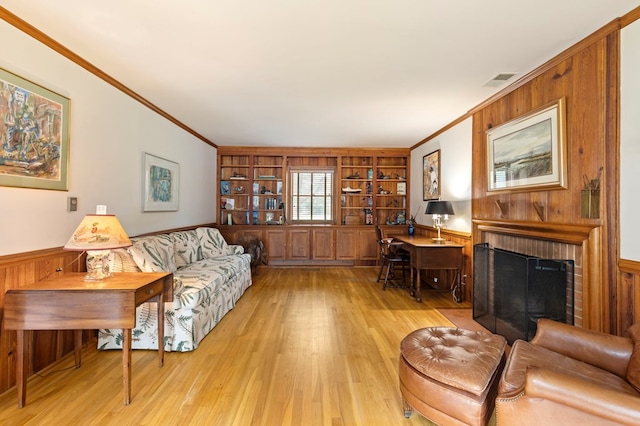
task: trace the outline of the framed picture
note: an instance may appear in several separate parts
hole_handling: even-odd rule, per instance
[[[4,126],[3,134],[0,138],[0,186],[7,186],[68,191],[69,133],[69,99],[0,68],[0,113]]]
[[[224,180],[220,182],[220,194],[226,195],[231,193],[231,187],[229,181]]]
[[[565,138],[565,123],[564,98],[521,117],[491,129],[487,131],[487,157],[488,191],[506,191],[566,188],[566,168],[567,156]]]
[[[406,195],[406,182],[398,182],[397,185],[397,189],[396,193],[399,195]]]
[[[144,190],[143,199],[143,211],[178,211],[179,186],[179,164],[153,155],[148,153],[144,153],[143,160],[143,186]]]
[[[428,154],[423,157],[423,201],[439,199],[441,194],[440,189],[440,150],[437,150],[429,154]]]

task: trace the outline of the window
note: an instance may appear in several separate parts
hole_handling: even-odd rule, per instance
[[[294,223],[333,223],[333,196],[334,190],[333,185],[334,170],[330,169],[319,169],[315,170],[303,169],[290,169],[291,194],[290,211],[290,220]]]

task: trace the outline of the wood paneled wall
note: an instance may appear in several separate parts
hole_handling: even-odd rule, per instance
[[[598,330],[620,334],[629,322],[640,320],[637,311],[631,312],[628,303],[620,303],[619,297],[638,297],[637,280],[626,279],[624,284],[619,282],[623,274],[617,269],[619,252],[617,240],[619,156],[618,113],[619,21],[614,21],[522,79],[511,87],[473,110],[473,159],[472,208],[474,223],[474,243],[480,236],[478,222],[494,221],[508,225],[522,223],[546,223],[550,228],[568,225],[588,226],[597,230],[598,241],[589,242],[597,248],[586,262],[590,268],[589,281],[584,283],[587,298],[599,298],[598,303],[591,302],[592,310],[584,312],[585,327]],[[487,180],[486,131],[556,101],[564,98],[566,115],[567,189],[521,191],[487,192]],[[593,179],[597,177],[601,167],[600,218],[581,217],[580,198],[585,178]],[[630,304],[638,306],[640,301]]]
[[[84,271],[84,256],[77,252],[65,251],[60,248],[49,249],[5,256],[0,257],[0,313],[3,313],[5,291],[35,282],[55,277],[65,273]],[[73,351],[74,345],[73,331],[34,331],[29,333],[29,337],[26,343],[26,350],[29,361],[26,374],[30,375],[51,364],[66,354]],[[16,332],[12,330],[4,330],[4,324],[0,330],[0,392],[4,391],[15,385],[16,349]],[[84,336],[84,342],[88,341],[93,335],[87,331]]]

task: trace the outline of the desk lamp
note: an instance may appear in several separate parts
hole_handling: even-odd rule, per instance
[[[87,281],[99,281],[111,276],[109,268],[109,255],[111,249],[126,247],[133,245],[115,215],[110,215],[90,214],[85,216],[64,247],[65,250],[82,251],[87,251],[87,274],[84,279]]]
[[[433,225],[438,231],[438,236],[433,238],[432,239],[434,243],[443,244],[445,243],[445,239],[441,237],[441,228],[445,228],[449,219],[449,215],[454,215],[454,211],[451,202],[447,201],[433,200],[435,201],[428,201],[426,208],[425,214],[432,214]]]

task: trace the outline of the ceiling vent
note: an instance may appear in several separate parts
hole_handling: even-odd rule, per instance
[[[518,73],[500,73],[498,74],[483,85],[485,87],[497,87],[504,84]]]

